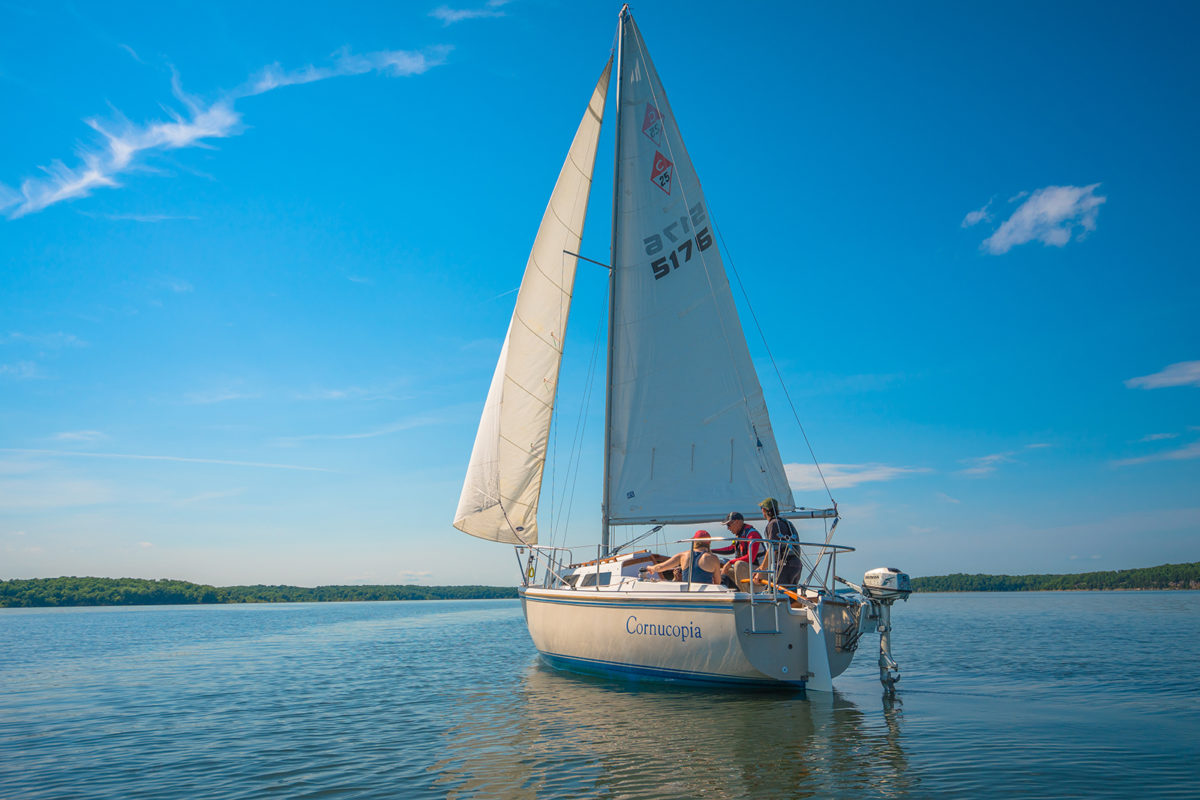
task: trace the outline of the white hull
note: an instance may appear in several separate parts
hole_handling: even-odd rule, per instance
[[[850,664],[859,623],[850,606],[822,601],[815,613],[786,601],[751,604],[747,593],[734,593],[715,586],[682,591],[682,584],[645,584],[645,589],[606,591],[525,587],[520,590],[525,616],[536,649],[554,664],[586,670],[623,673],[664,679],[754,685],[788,685],[821,691],[832,691],[832,679]],[[836,633],[830,629],[842,622]]]

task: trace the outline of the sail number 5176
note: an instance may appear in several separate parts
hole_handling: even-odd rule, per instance
[[[712,236],[707,226],[696,230],[695,239],[689,236],[681,239],[680,234],[689,235],[693,227],[698,228],[708,220],[702,202],[689,209],[689,216],[680,216],[678,222],[673,222],[666,226],[660,234],[655,234],[644,239],[645,248],[647,255],[656,255],[664,250],[664,237],[670,242],[672,247],[666,255],[653,260],[650,265],[656,280],[664,277],[684,263],[690,260],[695,250],[704,251],[713,245]]]

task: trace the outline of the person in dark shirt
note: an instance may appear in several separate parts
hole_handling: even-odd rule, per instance
[[[725,547],[712,549],[713,553],[725,555],[730,554],[735,555],[725,565],[723,571],[723,583],[739,591],[749,591],[748,583],[752,567],[757,565],[765,554],[765,547],[761,542],[762,536],[756,529],[745,523],[744,517],[740,512],[732,511],[727,516],[724,523],[731,535],[740,539]]]
[[[778,502],[775,498],[767,497],[760,504],[765,521],[765,538],[774,549],[774,562],[777,566],[776,584],[795,585],[800,579],[803,569],[797,546],[799,539],[798,534],[793,524],[785,518],[779,516]]]

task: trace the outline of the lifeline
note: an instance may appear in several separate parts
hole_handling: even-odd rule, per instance
[[[672,625],[648,623],[638,623],[636,616],[631,615],[626,622],[626,633],[677,638],[684,642],[691,638],[698,639],[702,637],[700,628],[690,623],[686,625]]]

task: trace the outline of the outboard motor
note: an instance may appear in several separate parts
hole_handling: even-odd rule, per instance
[[[880,635],[880,679],[885,689],[885,693],[890,696],[895,694],[895,684],[900,678],[898,665],[891,656],[890,647],[891,624],[890,619],[891,606],[898,600],[906,600],[912,591],[909,575],[895,568],[882,567],[873,569],[865,573],[862,586],[857,586],[843,579],[839,579],[856,590],[870,603],[873,617],[877,620],[876,629]]]

